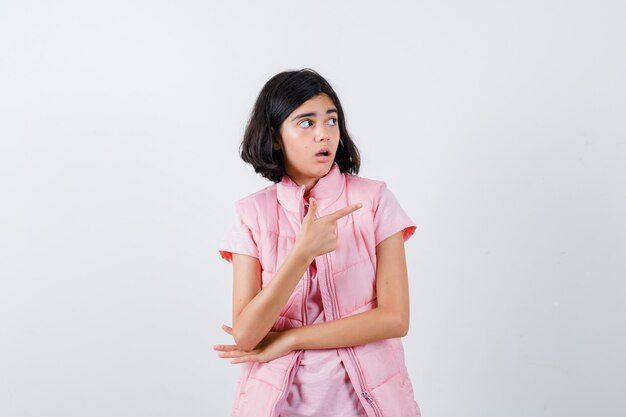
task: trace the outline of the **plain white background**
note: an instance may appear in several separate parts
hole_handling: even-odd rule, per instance
[[[219,325],[230,322],[231,266],[219,258],[216,247],[234,218],[234,201],[269,184],[238,158],[238,148],[247,118],[262,84],[279,71],[311,67],[325,76],[335,88],[346,111],[348,127],[363,155],[361,176],[384,180],[419,228],[406,245],[411,293],[411,329],[404,341],[415,397],[425,417],[625,416],[626,286],[626,82],[626,6],[620,1],[331,2],[83,1],[3,1],[0,5],[0,277],[0,415],[4,417],[192,417],[229,415],[239,368],[216,356],[212,344],[231,342]]]

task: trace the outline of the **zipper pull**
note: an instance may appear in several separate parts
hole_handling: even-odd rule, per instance
[[[366,399],[368,402],[372,403],[373,399],[372,401],[371,395],[368,392],[364,391],[363,390],[362,394]]]

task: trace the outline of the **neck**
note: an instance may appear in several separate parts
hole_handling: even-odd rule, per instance
[[[296,184],[300,186],[304,184],[305,188],[304,195],[303,194],[304,199],[308,200],[308,199],[310,192],[317,183],[319,179],[319,178],[310,179],[302,180],[296,180],[292,178]]]
[[[306,177],[293,175],[288,171],[286,170],[287,175],[291,178],[291,180],[299,186],[305,185],[305,189],[303,197],[306,199],[308,199],[310,192],[319,180],[319,178],[311,177]]]

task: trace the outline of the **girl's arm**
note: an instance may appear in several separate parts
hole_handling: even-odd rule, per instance
[[[293,349],[311,349],[334,348],[359,345],[387,338],[402,337],[408,333],[410,312],[407,269],[402,232],[398,232],[378,244],[376,248],[377,258],[376,286],[377,292],[377,307],[371,310],[335,320],[287,330]]]
[[[309,257],[295,245],[268,285],[261,289],[261,267],[259,259],[251,256],[233,253],[232,257],[233,269],[233,298],[232,335],[237,345],[246,350],[252,350],[269,332],[300,279],[313,259]]]
[[[371,310],[328,322],[304,326],[279,332],[271,332],[252,350],[238,345],[215,345],[214,349],[221,352],[219,356],[223,358],[232,358],[231,363],[240,363],[252,361],[265,362],[285,355],[293,350],[334,348],[359,345],[378,340],[406,336],[409,326],[409,303],[407,270],[402,232],[398,232],[379,243],[376,248],[377,258],[377,307]],[[224,325],[223,330],[232,335],[232,329]]]

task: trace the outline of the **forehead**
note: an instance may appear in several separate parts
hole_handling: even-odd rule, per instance
[[[297,113],[312,112],[320,112],[325,113],[326,110],[330,108],[334,108],[335,106],[331,98],[325,93],[322,93],[317,96],[311,98],[303,103],[292,112],[290,116]]]

